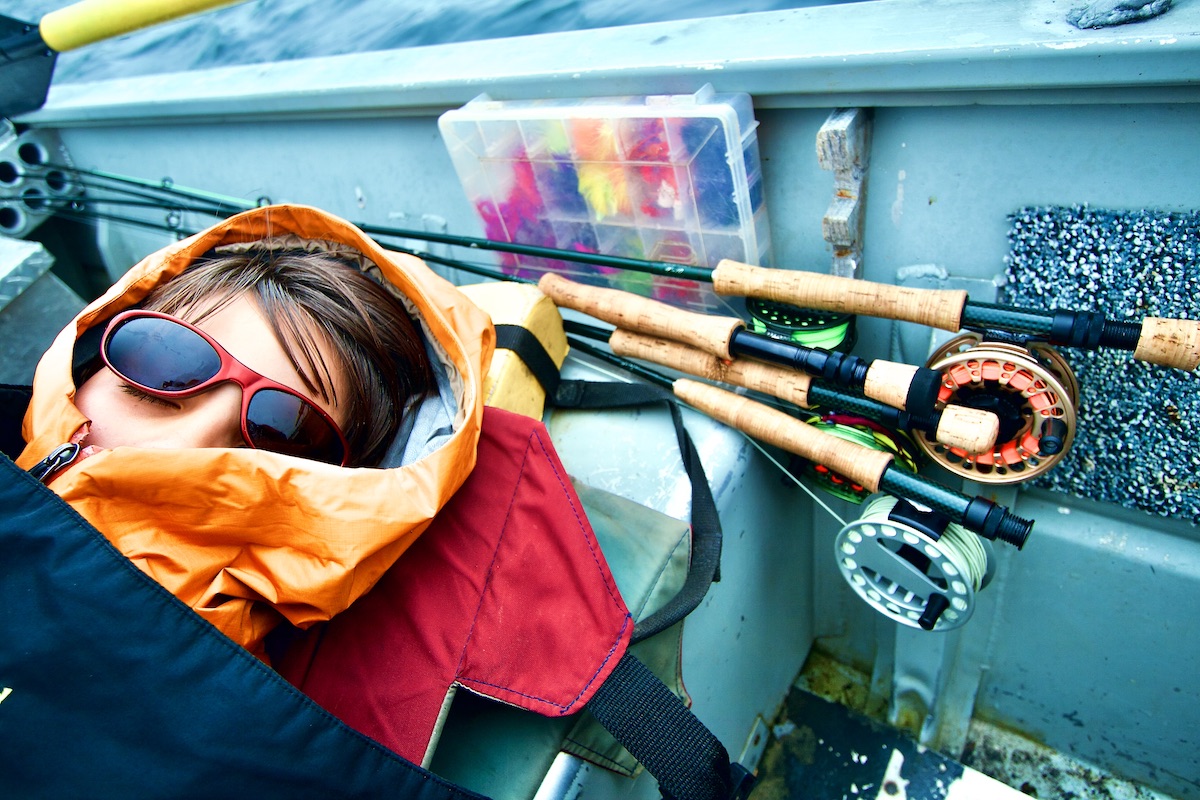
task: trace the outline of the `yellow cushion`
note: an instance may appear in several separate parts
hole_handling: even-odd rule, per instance
[[[561,367],[569,349],[558,307],[534,285],[511,282],[490,282],[459,287],[465,294],[491,317],[494,325],[511,324],[526,328],[539,340],[556,366]],[[501,408],[538,419],[542,418],[545,405],[545,392],[535,376],[515,352],[497,348],[484,382],[485,405]]]

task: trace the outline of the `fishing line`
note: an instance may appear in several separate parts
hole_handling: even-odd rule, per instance
[[[776,459],[763,445],[747,434],[739,431],[739,433],[789,480],[802,490],[818,505],[824,510],[841,526],[845,526],[846,522],[824,502],[822,498],[802,481],[790,470]]]
[[[815,413],[804,419],[807,424],[841,439],[871,450],[891,453],[894,464],[916,474],[918,468],[915,451],[904,443],[904,436],[866,418],[836,411],[823,413]],[[871,495],[870,491],[821,464],[803,459],[802,471],[822,490],[839,498],[860,505]]]
[[[854,342],[854,316],[824,313],[811,309],[802,309],[788,304],[757,298],[746,298],[746,309],[750,317],[750,327],[754,332],[777,336],[805,346],[830,350],[851,348]]]
[[[790,481],[799,487],[835,520],[843,526],[847,523],[825,503],[820,497],[775,457],[760,443],[743,431],[735,431],[762,454],[782,474]],[[627,369],[629,363],[625,360],[588,345],[568,336],[572,348],[602,362],[616,363],[620,369]],[[670,386],[670,380],[664,376],[659,376],[656,382],[642,372],[657,374],[643,368],[631,374],[666,387]],[[602,374],[618,377],[613,373],[603,369],[599,364],[588,365]],[[629,382],[625,376],[619,376],[622,382]]]

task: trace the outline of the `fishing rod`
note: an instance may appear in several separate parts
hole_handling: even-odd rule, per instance
[[[984,451],[994,443],[998,425],[994,415],[959,406],[949,406],[926,416],[918,416],[863,396],[840,391],[824,386],[810,376],[759,362],[741,360],[725,361],[702,350],[679,343],[622,329],[610,330],[565,319],[564,326],[567,331],[608,343],[614,355],[645,361],[709,380],[741,387],[768,395],[803,408],[821,407],[840,410],[874,420],[892,428],[927,432],[943,445],[977,453]]]
[[[925,324],[953,331],[969,329],[933,354],[924,366],[940,376],[936,406],[956,405],[995,413],[1000,423],[995,445],[982,452],[951,446],[918,429],[913,438],[928,457],[953,474],[978,482],[1007,484],[1030,480],[1061,464],[1075,438],[1079,387],[1070,366],[1052,347],[1057,345],[1093,350],[1107,347],[1133,351],[1135,360],[1188,370],[1200,367],[1200,321],[1147,317],[1141,322],[1113,322],[1094,312],[1028,309],[971,301],[964,291],[914,289],[799,271],[767,269],[725,260],[713,270],[625,258],[592,259],[593,255],[465,237],[392,229],[409,238],[579,262],[712,282],[717,294],[748,297],[751,311],[765,303],[781,303],[783,308],[798,306],[846,315],[862,314]]]
[[[1032,309],[970,300],[965,290],[939,290],[897,286],[806,271],[762,268],[726,259],[718,263],[716,269],[456,235],[355,222],[367,234],[431,242],[476,249],[595,265],[711,284],[718,295],[755,298],[838,314],[871,316],[917,323],[954,332],[966,329],[988,334],[1007,332],[1053,345],[1092,350],[1107,348],[1131,351],[1136,360],[1187,370],[1200,368],[1200,321],[1147,317],[1140,322],[1107,320],[1100,312]],[[175,196],[211,201],[206,193],[171,186],[168,190]],[[107,177],[150,188],[152,182],[107,173]],[[222,217],[229,213],[211,208],[196,210]],[[235,200],[244,210],[254,204]]]
[[[968,498],[927,482],[906,482],[896,476],[905,471],[895,454],[880,453],[880,462],[892,457],[872,488],[855,487],[865,504],[861,518],[843,526],[833,541],[833,556],[849,587],[877,611],[897,623],[928,631],[948,631],[962,626],[973,614],[977,597],[996,572],[989,533],[1021,549],[1034,525],[981,498]],[[678,395],[679,382],[622,357],[568,336],[572,349],[615,366]],[[840,437],[788,417],[804,434],[805,445],[785,449],[802,450],[801,457],[809,459],[818,444],[835,445]],[[601,339],[606,331],[566,320],[567,329]],[[843,449],[857,457],[878,451],[847,441]],[[925,507],[909,500],[917,495],[939,503],[937,507]],[[873,469],[856,476],[862,478],[877,474]],[[770,428],[776,421],[767,419],[764,424]],[[982,523],[985,532],[973,530]],[[833,492],[832,483],[822,487]]]
[[[806,271],[763,268],[725,259],[715,269],[521,244],[479,238],[379,226],[363,226],[372,233],[494,251],[603,266],[712,284],[717,295],[764,299],[809,309],[906,321],[955,332],[965,329],[1010,332],[1058,345],[1090,350],[1105,348],[1132,351],[1136,360],[1187,370],[1200,368],[1200,321],[1146,317],[1141,322],[1111,321],[1098,312],[1060,310],[1046,311],[969,300],[966,290],[935,290],[897,286]]]
[[[809,272],[766,269],[724,259],[712,273],[714,288],[718,294],[762,298],[848,314],[861,314],[917,323],[945,330],[1008,331],[1056,345],[1089,350],[1108,348],[1133,351],[1136,360],[1193,371],[1200,365],[1200,321],[1147,317],[1141,322],[1109,321],[1099,312],[1057,310],[1044,311],[969,300],[966,290],[938,290],[901,287]]]
[[[591,303],[573,303],[564,291],[546,292],[547,279],[559,276],[545,275],[536,284],[559,306],[585,312],[618,326],[609,346],[628,347],[629,351],[617,355],[629,355],[662,364],[657,358],[670,358],[679,364],[665,363],[682,371],[700,375],[722,373],[733,383],[764,392],[804,407],[810,407],[808,396],[823,397],[824,401],[906,429],[913,427],[931,434],[931,438],[941,446],[972,454],[985,452],[994,446],[999,428],[998,418],[993,413],[951,404],[938,409],[930,402],[922,409],[900,408],[877,397],[857,397],[823,387],[811,380],[811,376],[740,359],[724,358],[705,350],[679,345],[674,341],[642,337],[620,326],[622,320],[634,317],[654,334],[672,326],[651,323],[652,311],[703,327],[722,329],[725,322],[720,318],[686,312],[658,302],[619,291],[578,285],[560,278],[554,283],[557,288],[567,284],[593,296],[613,298],[621,304],[628,302],[636,306],[625,315],[608,315]],[[406,248],[391,246],[396,250],[494,279],[513,280],[503,273]],[[815,351],[817,357],[824,352],[740,330],[733,334],[734,355],[745,355],[738,342],[764,340],[778,351]],[[897,394],[877,390],[882,380],[877,376],[864,384],[891,399]],[[888,365],[902,378],[906,365]],[[794,360],[787,360],[786,365],[794,367]],[[833,357],[844,357],[838,353],[829,353]],[[859,363],[863,373],[869,371]]]
[[[726,329],[725,334],[729,344],[717,353],[755,356],[812,372],[825,379],[862,386],[867,396],[908,413],[901,423],[903,430],[912,425],[931,434],[930,438],[939,445],[969,454],[981,453],[994,445],[999,425],[994,414],[951,404],[939,409],[934,407],[938,385],[938,374],[920,368],[883,362],[868,363],[856,357],[817,348],[809,348],[747,331]],[[585,291],[593,301],[595,297],[615,297],[622,304],[635,303],[634,312],[643,310],[656,312],[641,314],[646,319],[657,318],[680,319],[708,328],[742,327],[743,323],[735,318],[721,318],[695,314],[653,301],[613,290],[585,288],[561,278],[547,294],[559,305],[599,314],[594,302],[570,302],[581,291]],[[463,262],[389,244],[394,249],[450,267],[493,279],[513,280],[514,276]],[[879,418],[878,410],[868,407],[870,418]],[[539,283],[544,292],[550,276],[545,276]],[[739,361],[733,371],[744,371],[744,362]],[[217,210],[206,206],[205,213],[218,214]],[[69,202],[70,209],[79,211],[74,202]],[[164,226],[178,230],[177,225]],[[841,405],[849,407],[848,400]]]
[[[1022,548],[1032,529],[1032,522],[1010,514],[1007,510],[982,497],[969,498],[923,478],[897,464],[894,453],[881,452],[841,438],[767,406],[720,389],[684,379],[674,381],[613,353],[607,354],[572,337],[572,346],[584,353],[606,359],[635,375],[670,389],[677,397],[713,418],[842,475],[870,492],[885,492],[935,510],[953,522],[987,539],[997,539]],[[787,374],[794,385],[809,383],[804,398],[793,392],[794,398],[845,406],[860,412],[894,412],[900,422],[899,412],[881,404],[873,405],[868,398],[856,398],[824,388],[804,375]],[[180,234],[184,233],[175,226],[94,213],[90,215]],[[456,260],[434,256],[431,261],[493,277],[495,272]],[[931,599],[923,620],[937,619],[938,602]],[[629,338],[631,349],[637,340]]]
[[[270,199],[262,196],[253,202],[230,196],[188,187],[177,187],[170,178],[152,180],[47,161],[39,165],[46,170],[47,178],[56,174],[64,185],[69,181],[79,188],[111,193],[144,201],[146,206],[171,211],[199,213],[221,218],[268,204]],[[59,193],[68,199],[80,202],[122,205],[129,205],[131,201],[109,197],[82,197],[68,194],[68,189],[65,185]]]
[[[1003,507],[983,497],[968,497],[893,464],[893,454],[867,448],[818,429],[788,414],[760,402],[708,384],[686,378],[673,379],[570,336],[570,345],[583,353],[606,361],[670,390],[680,401],[714,419],[762,441],[814,462],[822,464],[872,491],[890,494],[934,511],[988,540],[999,540],[1021,549],[1032,531],[1033,521],[1016,516]]]
[[[973,611],[976,593],[985,586],[990,575],[990,540],[996,539],[1022,548],[1034,525],[982,497],[969,498],[907,472],[897,453],[884,453],[844,439],[756,403],[758,427],[744,423],[740,427],[769,444],[777,444],[814,464],[828,464],[867,491],[878,493],[865,509],[863,518],[839,532],[835,551],[838,564],[851,588],[879,611],[899,623],[927,630],[948,630],[963,624]],[[673,381],[649,369],[570,337],[571,346],[579,352],[613,363],[634,375],[666,388],[722,422],[747,419],[741,408],[717,413],[720,405],[738,397],[714,388],[720,401],[709,409],[686,392],[691,382]],[[187,233],[180,225],[123,218],[115,214],[91,213],[93,217],[158,229],[178,235]],[[826,398],[817,383],[810,383],[809,397],[835,402],[846,397],[831,390]],[[434,257],[429,259],[457,269],[472,268],[486,275],[491,271],[453,260]],[[915,542],[914,547],[888,548],[901,542]],[[863,544],[876,537],[881,548]],[[903,414],[879,403],[881,410]],[[793,380],[810,380],[793,372]]]
[[[942,417],[940,430],[913,430],[915,444],[931,459],[950,472],[975,481],[1003,484],[1029,480],[1054,467],[1064,458],[1074,438],[1078,387],[1069,366],[1049,347],[1027,342],[1021,350],[1011,343],[981,342],[982,336],[965,334],[930,359],[924,374],[936,374],[940,380],[935,399],[923,398],[925,412],[893,389],[891,406],[906,406],[918,420],[927,419],[938,409],[951,411],[951,418]],[[230,204],[249,207],[253,204],[219,195],[200,195],[165,181],[158,183],[104,173],[104,179],[119,183],[123,180],[136,188],[139,198],[147,191],[170,193],[171,199],[163,204],[175,212],[187,210],[224,217]],[[972,441],[970,426],[955,428],[955,408],[972,409],[994,415],[998,424],[988,421],[989,430],[1000,429],[992,445],[984,446]],[[362,226],[366,231],[397,238],[462,243],[461,237],[379,226]],[[737,331],[738,340],[771,348],[767,361],[779,350],[795,352],[798,345],[747,331]],[[408,249],[416,256],[489,278],[512,279],[517,277]],[[817,368],[852,365],[856,362],[835,354]],[[604,264],[617,265],[639,262],[617,257],[601,257]],[[517,245],[518,250],[546,254],[546,249]],[[741,323],[729,317],[729,322],[741,328]],[[874,379],[883,364],[875,364]],[[196,204],[185,207],[181,199]],[[661,303],[661,309],[674,309]]]
[[[921,417],[927,417],[934,412],[941,386],[941,375],[927,368],[876,360],[871,362],[849,354],[805,346],[747,330],[743,319],[690,312],[662,302],[619,290],[578,284],[554,273],[547,273],[538,280],[538,287],[559,306],[582,312],[624,329],[686,343],[724,360],[744,357],[786,366],[842,386],[861,390],[868,397]]]

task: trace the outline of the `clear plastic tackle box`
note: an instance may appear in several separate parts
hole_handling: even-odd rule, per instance
[[[748,93],[718,94],[708,85],[693,94],[553,100],[495,101],[484,95],[439,117],[439,127],[464,189],[482,222],[486,238],[585,253],[599,253],[668,263],[712,267],[724,257],[766,266],[771,256],[755,122]],[[504,254],[500,264],[505,273],[531,279],[551,270],[581,282],[624,289],[699,311],[722,307],[708,284],[551,258]]]

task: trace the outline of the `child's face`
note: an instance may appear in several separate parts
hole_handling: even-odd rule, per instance
[[[74,403],[91,421],[91,429],[83,444],[107,448],[123,446],[163,449],[246,446],[241,431],[242,388],[234,382],[223,382],[193,397],[162,399],[145,394],[129,386],[107,367],[89,379],[78,389]],[[344,429],[345,421],[337,407],[309,390],[254,302],[245,295],[236,299],[194,326],[207,333],[247,367],[298,392],[327,413]],[[344,375],[333,369],[334,396],[344,396]],[[318,350],[326,365],[338,364],[331,351],[318,339]]]

